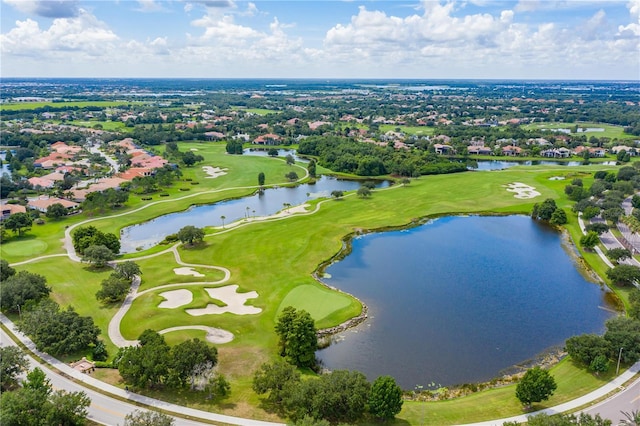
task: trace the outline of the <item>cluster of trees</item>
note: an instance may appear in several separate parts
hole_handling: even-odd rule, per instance
[[[171,347],[166,343],[163,336],[152,330],[145,330],[139,337],[139,345],[120,349],[114,361],[114,365],[127,384],[140,388],[150,388],[167,387],[176,389],[188,387],[192,390],[196,389],[208,391],[210,399],[227,395],[230,389],[229,385],[225,378],[214,371],[217,363],[217,349],[196,338]]]
[[[640,359],[640,320],[633,318],[619,316],[609,319],[606,323],[606,331],[603,336],[592,334],[585,334],[571,337],[565,342],[565,347],[569,355],[576,361],[596,373],[606,372],[610,367],[612,361],[620,357],[621,362],[628,364],[634,363]]]
[[[105,233],[92,226],[88,226],[84,227],[78,227],[72,234],[72,240],[74,248],[77,254],[85,256],[87,248],[92,247],[101,246],[105,247],[114,254],[119,253],[121,245],[117,236],[112,233]]]
[[[548,222],[554,225],[562,225],[567,223],[567,219],[566,212],[562,209],[557,207],[556,202],[552,199],[547,199],[541,203],[535,203],[532,210],[531,217],[534,219]]]
[[[17,322],[18,329],[29,336],[39,350],[55,356],[69,354],[74,354],[91,348],[98,344],[100,331],[91,317],[82,317],[70,306],[62,310],[57,303],[49,299],[44,299],[35,305],[28,305],[21,312],[21,320]]]
[[[102,191],[91,192],[87,194],[85,199],[82,203],[82,210],[89,215],[105,212],[108,209],[112,209],[120,207],[128,201],[129,197],[129,192],[125,190],[110,188],[108,190]]]
[[[181,177],[182,173],[178,167],[174,167],[166,164],[163,167],[155,169],[153,174],[149,176],[136,176],[129,182],[125,182],[120,185],[121,189],[129,191],[136,194],[149,194],[159,191],[161,187],[171,187],[175,181]]]
[[[54,391],[52,386],[42,370],[36,368],[28,373],[21,387],[16,388],[15,382],[15,372],[23,370],[25,366],[24,358],[17,354],[13,348],[1,347],[0,356],[4,374],[8,371],[4,367],[6,357],[11,357],[16,367],[11,372],[12,390],[4,389],[0,398],[0,423],[4,425],[22,425],[39,426],[58,425],[79,426],[86,424],[87,410],[91,401],[85,392],[67,392],[63,390]]]
[[[21,271],[17,273],[8,263],[5,259],[0,259],[0,308],[6,312],[18,312],[27,305],[35,304],[45,298],[50,294],[51,288],[47,286],[46,279],[44,276],[26,271]]]
[[[298,150],[299,154],[314,156],[320,165],[335,171],[365,176],[377,176],[389,174],[394,174],[402,176],[417,176],[431,174],[453,173],[467,170],[465,163],[453,162],[435,154],[422,150],[396,150],[392,147],[383,147],[373,144],[361,143],[351,139],[337,136],[322,137],[310,137],[300,142]]]
[[[243,155],[243,143],[239,141],[231,140],[227,142],[226,147],[226,152],[229,154]]]
[[[545,413],[541,413],[534,416],[529,416],[527,419],[527,425],[530,426],[611,426],[612,422],[607,419],[602,419],[598,413],[594,416],[584,413],[580,413],[579,415],[571,414],[559,414],[549,415]],[[519,426],[522,424],[514,420],[513,422],[504,422],[502,426]],[[626,423],[618,423],[622,425]]]
[[[282,414],[290,418],[295,422],[326,421],[332,423],[351,423],[363,420],[367,415],[374,419],[387,420],[393,418],[402,408],[402,391],[391,376],[381,376],[371,385],[362,373],[353,371],[340,370],[307,380],[301,380],[300,374],[294,366],[283,360],[270,364],[263,364],[255,374],[253,381],[253,389],[260,395],[266,394],[266,403]]]
[[[168,142],[165,146],[165,157],[176,162],[179,162],[183,164],[188,167],[192,166],[198,162],[204,161],[204,157],[202,155],[196,154],[192,151],[181,152],[176,142]]]
[[[129,292],[132,282],[136,276],[142,273],[138,264],[132,261],[128,261],[116,264],[113,272],[109,277],[102,281],[100,290],[96,294],[96,299],[104,303],[114,303],[123,301],[127,293]]]
[[[205,236],[204,229],[195,227],[196,226],[188,225],[179,230],[176,236],[182,243],[189,246],[193,246],[197,244],[202,242]]]

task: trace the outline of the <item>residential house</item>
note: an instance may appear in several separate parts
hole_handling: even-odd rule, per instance
[[[279,135],[268,133],[270,134],[261,135],[256,138],[252,143],[254,144],[263,145],[274,145],[278,144],[281,139]]]
[[[627,146],[619,145],[611,148],[610,151],[612,154],[616,155],[623,150],[631,156],[633,156],[637,155],[635,148]]]
[[[445,155],[451,154],[455,152],[454,148],[453,147],[449,145],[436,143],[436,144],[432,145],[434,146],[434,150],[436,154]]]
[[[69,200],[53,197],[41,197],[37,199],[28,201],[28,206],[43,213],[46,212],[48,207],[55,204],[60,204],[64,206],[67,210],[72,211],[79,208],[80,204]]]
[[[523,152],[522,148],[516,146],[510,145],[508,145],[502,148],[502,155],[509,156],[521,156]]]
[[[471,145],[467,147],[467,151],[469,154],[482,155],[489,155],[493,154],[491,148],[481,145]]]
[[[0,221],[3,220],[7,219],[10,215],[18,213],[26,213],[26,207],[18,204],[4,204],[0,206],[1,210]]]

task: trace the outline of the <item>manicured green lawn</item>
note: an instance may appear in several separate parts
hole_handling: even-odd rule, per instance
[[[431,135],[435,134],[435,128],[426,126],[408,126],[383,124],[379,126],[381,132],[395,131],[398,127],[402,133],[410,135],[424,136]]]
[[[49,106],[57,108],[68,107],[75,107],[82,108],[90,106],[105,107],[111,107],[124,106],[139,102],[108,101],[71,101],[69,102],[33,102],[11,103],[2,103],[0,106],[0,110],[7,110],[11,111],[20,110],[30,110]]]
[[[350,296],[332,291],[315,281],[311,275],[323,261],[331,259],[343,246],[342,239],[349,234],[370,230],[379,230],[416,223],[427,217],[460,213],[529,213],[534,203],[553,197],[563,209],[571,204],[564,198],[564,186],[577,176],[587,181],[601,166],[564,167],[560,166],[518,166],[503,171],[475,172],[420,177],[407,185],[375,190],[370,198],[362,199],[349,192],[342,200],[312,200],[310,211],[320,206],[317,212],[276,220],[256,221],[222,233],[220,229],[210,229],[203,245],[192,249],[178,248],[181,260],[189,264],[206,264],[229,268],[231,279],[222,285],[239,284],[239,292],[257,291],[258,297],[246,303],[262,309],[262,313],[249,315],[224,314],[195,317],[187,314],[184,309],[214,303],[204,291],[208,284],[190,286],[194,300],[188,305],[173,309],[158,309],[162,290],[152,291],[136,298],[121,327],[124,337],[134,339],[146,328],[159,330],[175,326],[204,325],[222,328],[235,334],[232,343],[217,345],[220,353],[220,371],[231,380],[233,391],[227,402],[215,408],[222,413],[260,418],[273,418],[258,408],[258,398],[251,389],[252,372],[263,362],[277,357],[277,339],[273,329],[278,313],[287,305],[310,311],[320,328],[336,325],[360,313],[360,304]],[[226,155],[221,143],[180,143],[180,150],[195,149],[206,158],[205,165],[228,168],[228,175],[209,180],[199,166],[183,170],[184,177],[198,181],[200,185],[191,185],[187,196],[176,188],[187,186],[187,181],[180,182],[162,202],[140,210],[134,209],[150,204],[134,197],[122,212],[132,212],[125,216],[101,218],[91,223],[100,229],[115,232],[128,224],[136,223],[170,212],[183,210],[193,203],[208,203],[252,193],[256,189],[258,172],[266,173],[268,184],[282,184],[285,173],[295,166],[287,166],[282,159]],[[503,387],[457,400],[426,404],[406,403],[400,418],[420,425],[429,415],[428,424],[447,424],[514,415],[521,410],[513,394],[513,388]],[[116,308],[102,308],[93,296],[108,272],[94,272],[65,258],[55,258],[37,262],[23,267],[47,276],[59,300],[81,306],[83,313],[94,315],[106,338],[106,327]],[[130,255],[142,268],[142,290],[173,283],[216,281],[223,277],[221,272],[200,267],[194,268],[206,277],[179,276],[172,270],[180,266],[171,252],[137,260],[135,255]],[[568,398],[597,386],[600,381],[564,362],[556,367],[559,386],[557,399]],[[65,226],[84,219],[79,217],[35,228],[30,232],[48,244],[42,253],[61,252],[59,246]],[[28,244],[34,240],[26,238],[3,244],[2,253],[10,262],[32,256]],[[534,199],[518,199],[504,187],[515,181],[533,186],[542,194]],[[204,338],[203,332],[190,331],[167,335],[173,344],[192,337]],[[177,402],[186,401],[184,395],[164,395]],[[170,246],[164,246],[137,255],[153,254]],[[566,180],[549,180],[562,175]],[[201,405],[187,398],[194,407]],[[116,353],[110,344],[110,355]]]
[[[469,396],[450,400],[434,402],[416,402],[408,401],[404,403],[402,411],[397,417],[396,425],[408,424],[423,425],[448,425],[491,420],[525,414],[520,403],[515,396],[516,385],[513,384],[476,393]],[[533,410],[539,410],[566,402],[576,398],[602,386],[612,379],[611,374],[597,377],[574,365],[572,361],[567,358],[560,362],[550,370],[558,385],[555,395],[543,403],[534,404]]]
[[[245,112],[254,114],[259,115],[264,115],[276,113],[279,111],[275,110],[259,108],[252,108],[236,107],[232,107],[232,110],[245,111]]]
[[[593,131],[581,133],[576,133],[571,135],[584,135],[588,138],[594,136],[598,138],[605,137],[612,139],[633,139],[638,137],[633,135],[624,133],[622,126],[590,122],[578,122],[574,123],[536,123],[521,126],[525,129],[531,130],[550,129],[570,129],[577,125],[580,128],[603,128],[605,131]]]

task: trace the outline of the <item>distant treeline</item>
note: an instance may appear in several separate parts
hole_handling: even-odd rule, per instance
[[[421,150],[397,150],[390,146],[382,146],[371,143],[358,142],[348,138],[333,136],[326,137],[310,137],[301,142],[298,149],[298,154],[313,156],[318,159],[318,164],[334,171],[355,174],[361,176],[377,176],[391,174],[402,176],[417,176],[431,174],[455,173],[467,170],[466,164],[450,161],[433,153]]]

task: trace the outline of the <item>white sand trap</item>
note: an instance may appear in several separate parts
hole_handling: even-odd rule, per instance
[[[550,177],[549,180],[565,180],[565,177],[563,176],[552,176],[554,177]]]
[[[536,191],[534,187],[518,182],[514,182],[505,186],[507,191],[515,193],[514,197],[520,199],[531,199],[542,194]]]
[[[216,178],[227,174],[226,169],[222,169],[218,167],[207,166],[203,166],[202,168],[208,175],[207,179],[208,178]]]
[[[223,329],[216,328],[205,326],[200,326],[197,325],[193,326],[183,326],[173,327],[162,330],[157,333],[164,334],[175,331],[189,330],[192,329],[202,330],[207,333],[205,339],[209,342],[217,344],[227,343],[232,341],[234,337],[233,333],[230,332]]]
[[[206,308],[188,309],[185,312],[193,316],[199,316],[211,314],[233,313],[239,315],[257,314],[261,312],[260,308],[245,305],[246,300],[259,297],[256,291],[244,293],[237,293],[238,285],[232,285],[218,288],[205,288],[210,297],[221,301],[227,305],[223,307],[212,304],[208,304]]]
[[[179,268],[174,268],[173,270],[176,275],[190,275],[196,277],[204,277],[205,275],[198,272],[193,269],[195,268],[189,267],[183,267]]]
[[[184,289],[178,289],[165,292],[158,294],[162,297],[166,299],[158,305],[159,308],[163,308],[174,309],[188,304],[192,302],[193,298],[191,291]]]
[[[198,151],[198,149],[196,148],[190,148],[190,151]]]

